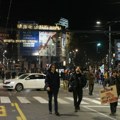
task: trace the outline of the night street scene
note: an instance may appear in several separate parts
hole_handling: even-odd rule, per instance
[[[27,0],[0,0],[0,120],[120,120],[120,46],[120,0],[92,0],[88,1],[84,0],[78,1],[62,0],[58,1],[54,0],[46,0],[42,1],[38,0],[33,1]]]

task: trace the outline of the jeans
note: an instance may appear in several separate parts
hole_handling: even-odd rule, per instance
[[[49,104],[48,102],[49,111],[52,112],[52,97],[54,97],[54,108],[56,114],[58,111],[58,99],[57,101],[58,96],[58,92],[50,92],[52,91],[48,92]]]

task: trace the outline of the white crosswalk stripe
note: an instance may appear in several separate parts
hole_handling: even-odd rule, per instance
[[[0,102],[3,103],[11,103],[10,99],[8,98],[10,97],[2,96],[0,98]]]
[[[83,100],[84,100],[95,103],[96,104],[101,104],[101,102],[97,100],[93,99],[95,98],[90,98],[84,97]]]
[[[44,98],[36,96],[32,97],[38,101],[38,102],[43,103],[48,103],[48,100],[44,99]]]
[[[60,98],[58,98],[58,102],[62,104],[70,104],[70,103]]]
[[[17,99],[22,103],[32,103],[25,97],[19,97],[18,95]]]
[[[73,98],[71,97],[64,97],[67,99],[73,101]],[[89,104],[89,103],[82,101],[81,104]]]

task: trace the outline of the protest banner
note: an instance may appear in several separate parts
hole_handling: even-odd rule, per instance
[[[101,104],[105,104],[112,103],[118,101],[118,97],[117,92],[116,85],[111,85],[113,86],[110,86],[105,89],[101,89],[100,92],[100,96]]]

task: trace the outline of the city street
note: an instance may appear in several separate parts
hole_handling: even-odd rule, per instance
[[[81,108],[80,111],[76,112],[74,112],[74,108],[73,103],[72,93],[70,93],[65,90],[61,87],[58,100],[59,104],[59,111],[61,115],[59,117],[54,114],[54,112],[53,110],[53,114],[49,114],[48,109],[48,100],[47,96],[46,91],[34,90],[25,90],[21,92],[11,91],[6,90],[2,88],[2,84],[1,82],[0,93],[0,119],[3,120],[47,120],[74,120],[72,119],[77,120],[79,119],[84,120],[119,120],[120,118],[120,114],[119,112],[117,112],[117,116],[112,117],[108,115],[110,114],[109,105],[101,105],[99,95],[99,89],[103,87],[102,86],[97,84],[95,84],[95,87],[93,96],[89,96],[88,94],[88,90],[86,87],[84,90],[84,95],[83,100],[81,104]],[[120,110],[120,106],[119,105],[117,111],[118,111]]]

